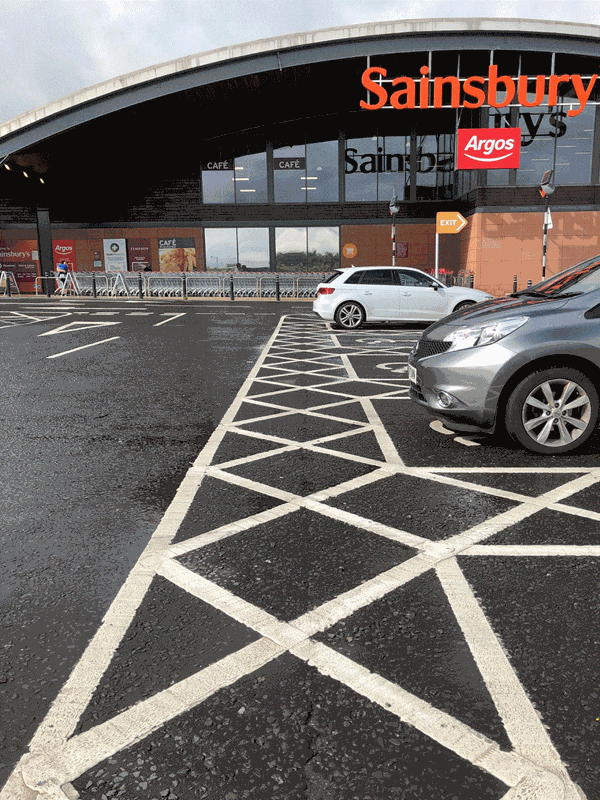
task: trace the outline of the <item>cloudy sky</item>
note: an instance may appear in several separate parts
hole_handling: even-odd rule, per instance
[[[600,1],[589,0],[480,0],[326,0],[151,0],[0,0],[0,49],[2,61],[0,103],[0,122],[4,122],[32,109],[104,80],[158,63],[216,48],[284,34],[371,21],[444,17],[478,17],[485,8],[485,16],[554,20],[600,25]]]

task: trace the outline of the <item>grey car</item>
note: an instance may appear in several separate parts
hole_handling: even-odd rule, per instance
[[[518,443],[536,453],[559,454],[580,448],[593,433],[598,422],[600,375],[600,256],[596,256],[532,287],[504,298],[492,300],[450,315],[434,323],[425,330],[409,358],[410,396],[452,430],[466,432],[490,432],[505,430]]]

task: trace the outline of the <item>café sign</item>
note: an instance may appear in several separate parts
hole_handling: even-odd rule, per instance
[[[498,65],[490,65],[486,76],[471,76],[461,80],[457,76],[429,77],[429,66],[424,65],[420,69],[421,78],[416,80],[407,76],[399,76],[388,80],[388,69],[375,66],[367,68],[362,75],[361,84],[375,97],[360,101],[360,107],[366,110],[376,110],[390,106],[398,110],[440,108],[445,107],[475,109],[486,105],[497,108],[507,107],[515,101],[523,107],[533,108],[541,105],[556,106],[562,88],[574,92],[573,105],[567,113],[570,118],[579,115],[585,108],[598,78],[597,73],[585,79],[580,74],[543,75],[531,76],[523,75],[515,79],[506,75],[498,75]],[[447,86],[449,90],[449,101],[444,91]],[[536,88],[532,91],[533,81]]]

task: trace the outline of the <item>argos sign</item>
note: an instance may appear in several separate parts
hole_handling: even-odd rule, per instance
[[[518,168],[520,163],[521,128],[492,128],[490,129],[459,129],[457,139],[456,169],[495,169]]]

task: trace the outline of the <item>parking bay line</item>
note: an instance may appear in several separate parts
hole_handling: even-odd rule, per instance
[[[169,317],[153,325],[155,327],[163,325],[179,317],[183,316],[188,312],[182,312],[177,314],[176,314]]]
[[[51,355],[46,357],[48,359],[53,359],[84,349],[121,338],[120,336],[112,337],[75,348],[56,354]]]

